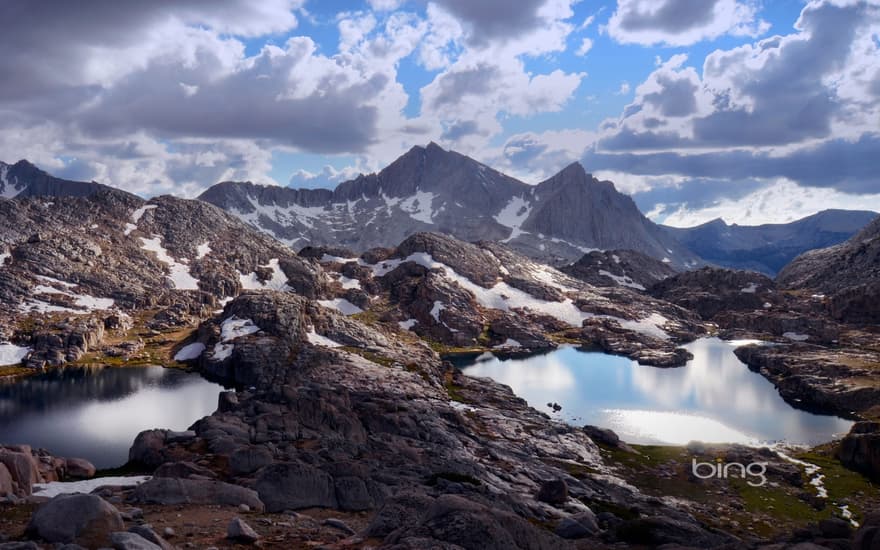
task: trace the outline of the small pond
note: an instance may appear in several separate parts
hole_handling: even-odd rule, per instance
[[[208,381],[195,373],[155,366],[142,367],[69,367],[50,370],[33,376],[0,382],[0,443],[30,445],[36,448],[46,448],[55,456],[87,458],[99,468],[122,466],[127,461],[129,449],[139,431],[154,428],[184,430],[197,420],[214,412],[222,386]]]
[[[490,378],[507,385],[534,407],[575,425],[590,424],[614,430],[626,442],[646,444],[685,444],[689,442],[760,444],[782,442],[793,444],[818,444],[841,436],[849,430],[853,422],[835,416],[819,415],[793,408],[782,399],[771,382],[749,369],[732,353],[737,344],[707,337],[685,346],[695,357],[685,367],[667,369],[644,366],[624,357],[566,347],[544,354],[521,358],[502,359],[490,354],[456,362],[468,376]],[[558,403],[563,408],[554,414],[547,403]]]

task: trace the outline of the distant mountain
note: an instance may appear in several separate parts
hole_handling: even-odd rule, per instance
[[[632,250],[612,250],[610,251],[593,251],[586,254],[576,262],[570,265],[559,267],[560,271],[593,285],[603,287],[623,286],[640,290],[645,290],[660,281],[676,274],[675,270],[668,264]]]
[[[25,160],[21,160],[11,165],[0,161],[0,198],[9,199],[19,197],[44,196],[89,196],[101,191],[106,191],[113,188],[94,182],[81,182],[62,179],[52,176]]]
[[[868,226],[845,242],[831,247],[809,251],[799,256],[781,270],[777,278],[777,285],[783,288],[813,291],[816,297],[825,299],[834,317],[855,322],[880,322],[880,217],[876,217]]]
[[[413,148],[379,173],[362,176],[340,184],[335,190],[305,190],[265,186],[236,182],[222,182],[205,191],[199,198],[220,207],[294,247],[312,246],[343,246],[357,251],[395,245],[410,235],[425,231],[444,233],[465,241],[497,240],[526,255],[553,263],[567,263],[594,249],[632,249],[680,267],[697,264],[697,258],[665,231],[643,216],[631,198],[616,191],[611,182],[601,182],[587,174],[579,163],[572,164],[550,179],[533,186],[503,174],[468,157],[433,144]]]
[[[683,245],[709,263],[730,268],[752,270],[773,276],[784,266],[800,254],[809,250],[826,247],[843,242],[851,237],[878,215],[874,212],[866,211],[826,210],[787,224],[770,224],[751,226],[729,225],[720,218],[692,228],[662,227]]]

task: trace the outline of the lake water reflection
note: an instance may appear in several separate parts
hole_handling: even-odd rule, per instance
[[[817,444],[845,434],[853,422],[833,416],[817,415],[793,408],[781,398],[771,382],[746,367],[733,353],[735,345],[715,338],[702,339],[685,346],[695,357],[685,367],[669,369],[642,366],[627,358],[596,352],[586,352],[570,347],[526,358],[504,360],[488,355],[458,364],[468,376],[487,377],[508,385],[534,407],[577,425],[591,424],[612,429],[627,442],[649,444],[684,444],[693,439],[713,443],[734,443],[755,444],[782,441],[794,444]],[[549,402],[559,403],[563,408],[558,414],[546,407]]]
[[[56,456],[87,458],[100,468],[119,466],[127,461],[129,448],[139,431],[154,428],[185,430],[196,420],[215,411],[221,386],[206,380],[197,374],[155,366],[147,367],[68,367],[17,380],[0,382],[0,442],[10,444],[22,443],[47,449]]]

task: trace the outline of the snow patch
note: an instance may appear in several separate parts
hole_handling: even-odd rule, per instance
[[[748,286],[741,289],[740,291],[741,293],[745,293],[754,294],[758,288],[758,284],[753,282],[748,285]]]
[[[132,213],[131,218],[132,222],[137,223],[147,211],[157,208],[157,206],[148,204],[141,207],[137,209]]]
[[[399,321],[398,324],[402,330],[410,330],[416,325],[418,321],[416,319],[412,318],[404,321]]]
[[[221,322],[221,342],[227,342],[245,336],[259,332],[260,328],[254,324],[252,320],[248,319],[241,319],[233,316]]]
[[[522,197],[513,197],[494,217],[495,221],[511,229],[511,233],[509,237],[501,242],[509,242],[524,232],[520,228],[529,216],[532,209],[531,205]]]
[[[239,273],[239,278],[242,289],[251,290],[269,289],[283,291],[289,290],[288,279],[281,268],[279,259],[271,259],[267,265],[258,266],[262,268],[270,268],[272,271],[272,277],[266,281],[261,281],[254,271],[246,275]]]
[[[412,196],[400,201],[399,208],[408,214],[413,219],[428,224],[434,224],[433,219],[436,214],[432,208],[432,204],[436,196],[434,193],[418,191]]]
[[[196,259],[202,259],[212,252],[208,242],[207,241],[197,246],[197,254]]]
[[[32,348],[19,346],[9,343],[2,343],[0,346],[0,366],[16,365],[22,362],[25,358],[32,350]]]
[[[356,261],[356,259],[350,258],[345,258],[324,253],[319,261],[321,263],[346,263]]]
[[[261,329],[257,326],[249,319],[240,319],[233,316],[224,320],[221,324],[220,342],[215,345],[212,354],[214,360],[222,361],[230,357],[234,349],[234,344],[229,342],[238,338],[259,332]]]
[[[340,275],[339,280],[340,283],[344,289],[361,289],[361,284],[359,280],[347,277],[343,275]]]
[[[605,270],[599,270],[599,274],[607,277],[614,280],[617,285],[631,288],[644,291],[645,287],[642,285],[634,282],[630,277],[625,275],[621,276],[615,275]]]
[[[435,301],[432,308],[430,312],[431,316],[435,319],[436,322],[440,323],[439,315],[442,310],[446,309],[446,306],[440,301]]]
[[[70,482],[63,482],[57,481],[46,483],[38,483],[33,485],[33,491],[36,496],[52,498],[61,494],[87,494],[102,486],[114,486],[129,487],[139,485],[151,479],[151,476],[116,476],[114,477],[102,477]]]
[[[22,190],[14,187],[7,177],[8,169],[8,165],[0,166],[0,184],[2,184],[2,190],[0,190],[0,197],[8,199],[11,199],[17,196]]]
[[[139,238],[142,242],[142,249],[155,253],[159,261],[166,264],[169,270],[169,275],[166,276],[172,283],[173,288],[180,290],[199,290],[199,281],[190,274],[189,266],[184,263],[179,262],[169,255],[166,250],[162,245],[160,236],[155,235],[149,239],[143,237]]]
[[[71,283],[45,276],[36,277],[47,284],[38,284],[31,291],[33,295],[52,294],[62,295],[73,299],[74,308],[53,305],[43,301],[35,299],[27,302],[20,307],[23,311],[36,311],[45,313],[60,312],[81,313],[111,309],[114,305],[114,300],[107,298],[99,298],[84,294],[78,294],[70,291],[76,284]]]
[[[808,340],[810,337],[809,335],[792,332],[785,332],[782,336],[790,340],[799,342]]]
[[[327,337],[320,335],[315,332],[314,327],[312,327],[306,334],[307,339],[310,344],[317,345],[326,347],[335,348],[342,347],[342,344],[340,344]]]
[[[174,357],[175,361],[183,362],[198,359],[204,351],[206,347],[203,343],[193,343],[182,347]]]
[[[5,253],[0,253],[0,267],[3,267],[5,264],[7,259],[11,258],[11,253],[9,252],[3,252]]]
[[[347,316],[363,312],[361,308],[355,305],[343,298],[335,298],[330,300],[318,300],[318,303],[325,307],[337,310],[338,311]]]

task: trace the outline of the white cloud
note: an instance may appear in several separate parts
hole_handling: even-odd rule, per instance
[[[605,29],[612,38],[622,43],[633,43],[647,46],[661,44],[669,46],[687,46],[706,39],[710,40],[726,34],[755,37],[765,33],[770,25],[757,17],[758,8],[755,2],[738,0],[704,0],[697,2],[686,0],[618,0],[618,4]]]
[[[576,51],[576,55],[580,56],[584,56],[592,49],[593,45],[593,41],[589,38],[583,38],[580,45]]]
[[[719,218],[730,224],[735,223],[742,225],[756,225],[768,223],[787,223],[813,214],[822,210],[835,208],[842,209],[880,211],[880,193],[861,195],[843,193],[833,189],[804,187],[785,179],[780,179],[757,191],[737,199],[722,199],[707,207],[691,208],[686,204],[670,207],[666,205],[658,205],[647,215],[655,221],[678,227],[691,227]]]

